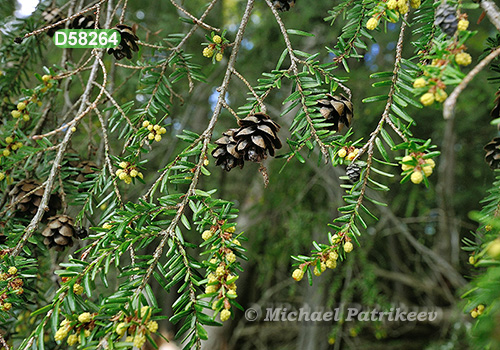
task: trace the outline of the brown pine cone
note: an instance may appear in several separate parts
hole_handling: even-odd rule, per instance
[[[118,30],[121,36],[120,44],[114,48],[109,48],[107,52],[109,54],[113,54],[118,61],[126,57],[131,60],[133,51],[137,52],[139,49],[137,43],[136,43],[139,39],[136,35],[131,26],[120,24],[112,28],[113,29]]]
[[[500,168],[500,137],[497,137],[484,146],[484,150],[486,151],[485,160],[492,170]]]
[[[277,10],[282,11],[286,11],[290,10],[290,8],[294,6],[296,1],[294,0],[274,0],[273,3],[274,6]]]
[[[216,159],[216,165],[220,165],[224,170],[229,171],[233,168],[238,166],[243,169],[244,164],[244,160],[242,156],[236,150],[236,146],[237,142],[234,138],[234,134],[239,129],[229,129],[228,131],[224,132],[222,137],[214,142],[219,146],[212,152],[212,156]]]
[[[17,184],[10,192],[9,195],[11,198],[11,203],[15,203],[14,208],[17,217],[24,217],[34,215],[37,211],[40,204],[44,192],[44,188],[40,188],[35,191],[34,190],[42,184],[38,181],[33,179],[25,179]],[[43,217],[47,217],[55,215],[58,210],[62,208],[62,202],[60,196],[57,194],[51,194],[48,205],[48,210]],[[27,194],[33,191],[30,195]]]
[[[233,136],[237,143],[236,148],[236,152],[242,155],[243,159],[255,162],[260,162],[267,158],[267,151],[273,157],[275,153],[275,149],[279,149],[283,146],[277,135],[280,127],[277,123],[273,121],[266,114],[258,112],[238,121],[240,128],[235,132]]]
[[[333,124],[332,126],[327,128],[328,130],[337,131],[341,131],[344,126],[349,127],[351,123],[353,116],[353,105],[349,99],[342,95],[338,96],[334,96],[330,94],[326,94],[327,99],[322,99],[317,101],[317,106],[319,107],[321,115],[326,119],[326,122]]]
[[[48,222],[47,226],[42,233],[44,237],[44,244],[50,248],[54,247],[56,251],[61,251],[68,246],[73,246],[73,238],[80,239],[87,237],[87,231],[83,229],[75,229],[73,219],[66,215],[57,215],[48,218]]]
[[[47,8],[47,9],[43,11],[42,16],[47,25],[55,24],[57,22],[62,20],[63,16],[61,10],[58,8]],[[57,26],[52,28],[51,28],[47,31],[47,35],[51,37],[53,37],[56,31],[65,28],[65,24],[61,24]]]

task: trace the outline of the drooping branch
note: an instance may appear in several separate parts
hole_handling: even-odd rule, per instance
[[[481,2],[481,6],[486,13],[492,24],[500,31],[500,10],[493,0],[482,0]]]

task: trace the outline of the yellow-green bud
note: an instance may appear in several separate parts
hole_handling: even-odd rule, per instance
[[[436,101],[440,103],[444,102],[447,99],[448,95],[445,90],[439,89],[435,92],[434,96]]]
[[[130,176],[133,177],[137,177],[138,175],[138,171],[136,169],[132,169],[130,172]]]
[[[1,181],[5,178],[5,174],[2,172],[0,172],[0,181]]]
[[[412,173],[410,178],[412,183],[416,184],[420,184],[423,180],[423,175],[421,171],[417,170]]]
[[[216,61],[221,61],[223,58],[223,54],[221,53],[217,53],[215,57]]]
[[[206,241],[206,240],[210,239],[213,235],[213,232],[210,230],[205,230],[202,234],[202,239]]]
[[[414,81],[413,86],[415,88],[421,88],[427,85],[427,81],[423,78],[418,78]]]
[[[429,165],[425,166],[422,166],[422,171],[423,171],[425,176],[428,177],[432,174],[433,170],[431,166]]]
[[[337,157],[344,158],[347,154],[347,153],[346,149],[343,148],[339,150],[337,155],[339,156]]]
[[[158,329],[158,323],[155,321],[149,321],[146,325],[147,329],[152,333],[155,333]]]
[[[92,317],[92,315],[88,312],[84,312],[78,316],[78,321],[82,323],[87,323],[91,321]]]
[[[115,331],[118,335],[123,336],[127,330],[127,324],[124,322],[122,322],[118,324]]]
[[[17,273],[18,269],[16,267],[12,266],[10,268],[9,266],[8,273],[8,274],[13,275]]]
[[[353,244],[350,242],[346,242],[343,247],[345,252],[348,253],[350,253],[353,249]]]
[[[9,144],[13,142],[13,138],[9,136],[10,137],[6,137],[5,140],[6,143]]]
[[[433,168],[435,167],[435,162],[434,160],[429,158],[430,159],[426,159],[425,161],[427,165],[428,163],[432,169]]]
[[[205,48],[204,48],[203,52],[203,56],[207,57],[208,58],[212,57],[214,53],[214,50],[212,48],[208,47],[207,47]]]
[[[335,251],[331,251],[329,254],[329,259],[333,260],[337,260],[338,258],[338,253]]]
[[[397,0],[389,0],[386,4],[387,8],[390,10],[392,10],[396,8],[397,6]]]
[[[143,121],[142,126],[146,128],[150,125],[150,122],[148,121]]]
[[[42,81],[46,83],[47,82],[51,79],[52,79],[52,76],[50,75],[43,75],[42,77]]]
[[[469,21],[464,19],[463,19],[459,21],[458,24],[457,28],[459,31],[463,31],[467,30],[467,29],[469,25]]]
[[[231,316],[231,312],[229,310],[225,309],[221,311],[220,318],[222,322],[224,322],[228,320]]]
[[[420,99],[420,101],[424,106],[428,106],[433,104],[435,99],[434,96],[434,94],[428,92],[428,93],[423,94]]]
[[[134,346],[140,349],[145,344],[146,340],[146,338],[144,334],[136,334],[133,340],[133,342]]]
[[[124,169],[128,167],[127,166],[130,164],[127,162],[123,161],[119,163],[119,166]]]
[[[325,264],[326,264],[326,267],[330,269],[335,269],[337,265],[337,264],[336,260],[330,259],[328,259]]]
[[[236,260],[236,255],[232,252],[227,254],[226,255],[226,260],[230,263],[234,263]]]
[[[12,110],[11,113],[12,117],[17,119],[18,118],[21,116],[21,112],[17,110]]]
[[[78,341],[78,338],[76,334],[73,334],[69,336],[67,340],[67,344],[70,346],[71,346],[75,345]]]
[[[24,110],[26,108],[26,104],[23,102],[19,102],[17,105],[17,109],[20,111]]]
[[[470,54],[463,52],[456,54],[455,59],[456,63],[460,65],[465,66],[469,65],[472,61],[472,58]]]
[[[162,138],[160,134],[156,134],[154,138],[156,142],[160,142]]]
[[[82,294],[84,290],[83,286],[79,285],[81,284],[76,283],[73,287],[73,290],[74,294],[79,295],[81,295]]]
[[[218,35],[215,35],[212,39],[214,43],[219,44],[222,42],[222,38]]]
[[[379,20],[373,17],[369,19],[366,24],[366,28],[369,30],[373,30],[378,26]]]

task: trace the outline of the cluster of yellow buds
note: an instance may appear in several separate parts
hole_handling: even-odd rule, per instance
[[[231,226],[224,229],[222,228],[225,222],[224,220],[219,220],[208,230],[204,231],[202,238],[210,239],[216,232],[220,232],[219,235],[223,244],[219,249],[217,254],[209,261],[210,265],[209,272],[207,276],[207,284],[205,290],[205,294],[214,294],[215,299],[212,304],[213,311],[222,309],[220,313],[220,318],[223,323],[231,317],[231,304],[229,300],[237,297],[236,291],[237,287],[235,283],[238,277],[231,274],[229,267],[236,261],[236,255],[231,247],[233,245],[241,246],[237,239],[233,239],[233,234],[235,231],[235,226]]]
[[[52,80],[53,82],[53,77],[50,75],[43,75],[42,78],[41,78],[44,85],[40,90],[41,93],[43,93],[47,92],[48,89],[52,88],[53,85]]]
[[[432,173],[435,166],[434,160],[430,158],[426,159],[424,158],[425,154],[420,152],[414,152],[409,155],[403,157],[401,167],[403,172],[407,172],[411,171],[410,180],[415,184],[419,184],[423,181],[424,177],[429,177]]]
[[[345,146],[338,151],[337,156],[341,158],[345,158],[347,160],[352,161],[358,154],[360,150],[357,148],[353,146],[348,146],[350,147]]]
[[[54,339],[57,341],[62,341],[67,337],[66,343],[70,346],[74,345],[81,342],[79,335],[83,329],[83,335],[85,338],[91,336],[91,331],[96,325],[92,322],[93,314],[88,313],[82,313],[78,318],[78,322],[73,321],[73,322],[68,319],[64,319],[60,324],[60,328],[56,332]],[[74,328],[75,332],[71,334],[69,334]]]
[[[212,58],[218,62],[222,60],[223,56],[224,50],[229,42],[224,36],[224,32],[221,37],[220,35],[215,35],[212,31],[212,36],[206,38],[211,41],[203,50],[203,56],[208,58]]]
[[[116,174],[120,180],[123,180],[126,184],[130,184],[131,183],[133,178],[139,177],[139,178],[143,179],[143,174],[139,171],[138,171],[136,166],[128,162],[124,161],[122,161],[119,165],[120,169],[116,170]]]
[[[27,103],[29,103],[27,100],[26,102],[22,101],[24,102],[19,102],[17,105],[17,109],[12,110],[11,113],[12,117],[16,119],[22,117],[23,120],[25,121],[29,121],[30,119],[29,113],[27,109]]]
[[[116,324],[115,332],[121,337],[128,333],[125,340],[127,342],[132,342],[136,348],[141,348],[145,344],[146,340],[146,336],[147,332],[156,333],[158,329],[158,324],[155,320],[150,320],[152,313],[152,309],[148,306],[144,306],[133,316],[129,316],[124,319]]]
[[[150,132],[148,135],[148,139],[152,141],[153,140],[157,141],[155,142],[160,142],[162,138],[161,134],[162,135],[166,133],[166,128],[159,125],[158,124],[154,125],[152,124],[148,121],[144,121],[142,125],[143,127],[147,128]]]
[[[21,148],[23,145],[23,143],[18,141],[19,142],[14,142],[14,138],[10,136],[9,136],[5,138],[6,147],[5,147],[0,155],[0,156],[4,156],[6,157],[10,156],[12,152],[17,150]]]
[[[472,318],[477,318],[478,316],[483,314],[485,307],[485,306],[481,304],[476,307],[477,308],[472,309],[470,313]]]
[[[409,11],[408,0],[382,0],[375,8],[375,12],[371,18],[366,22],[366,28],[370,30],[374,30],[378,25],[382,17],[386,18],[389,22],[394,23],[398,21],[401,15],[405,14]],[[411,7],[415,9],[419,8],[421,4],[421,0],[410,0],[409,3]]]
[[[4,311],[8,311],[12,308],[12,304],[10,302],[6,302],[7,297],[8,299],[8,294],[13,294],[20,295],[24,292],[23,288],[24,283],[21,276],[18,273],[18,269],[14,266],[10,266],[6,272],[0,273],[0,282],[7,282],[7,288],[4,288],[2,294],[0,294],[0,309]]]
[[[424,106],[428,106],[435,102],[443,103],[447,99],[448,95],[445,90],[446,86],[441,80],[434,78],[429,78],[428,76],[424,76],[416,79],[413,84],[414,89],[421,89],[426,92],[421,96],[420,101]]]

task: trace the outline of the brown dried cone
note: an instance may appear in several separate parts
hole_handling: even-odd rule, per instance
[[[326,94],[327,99],[321,99],[317,101],[317,106],[319,107],[321,115],[327,120],[325,121],[334,125],[327,127],[328,130],[337,131],[341,131],[344,126],[349,127],[351,123],[353,116],[353,106],[351,101],[343,95],[338,96],[334,96],[330,94]]]
[[[36,213],[40,204],[44,192],[44,188],[40,188],[34,192],[28,195],[26,195],[37,188],[42,184],[38,181],[33,179],[26,179],[17,184],[10,192],[9,194],[11,198],[11,203],[16,203],[13,208],[16,212],[16,216],[21,217],[32,215]],[[58,194],[51,194],[48,205],[48,210],[44,216],[46,217],[56,215],[57,210],[61,209],[62,205],[61,199]]]
[[[277,135],[280,127],[277,123],[270,119],[270,117],[263,113],[258,112],[238,121],[240,128],[235,132],[233,138],[237,141],[236,148],[236,152],[242,155],[243,159],[255,162],[260,162],[267,158],[267,151],[273,157],[275,153],[275,149],[279,149],[283,146]]]
[[[491,117],[495,119],[500,118],[500,89],[496,94],[496,98],[494,102],[495,106],[494,107],[490,113]]]
[[[295,0],[273,0],[273,4],[276,9],[280,11],[288,11],[292,7],[295,5]]]
[[[212,152],[212,156],[216,159],[216,165],[220,165],[224,170],[229,171],[233,168],[238,167],[243,168],[244,164],[244,160],[242,156],[236,150],[236,145],[237,143],[233,136],[238,129],[229,129],[228,131],[224,132],[222,137],[214,142],[219,146]]]
[[[56,23],[57,22],[62,20],[63,18],[61,10],[58,8],[48,8],[42,12],[42,17],[48,26]],[[58,25],[58,26],[51,28],[47,31],[47,35],[51,37],[53,37],[55,32],[60,29],[64,29],[65,25],[63,24]]]
[[[114,48],[109,48],[107,52],[109,54],[113,54],[118,61],[126,57],[131,60],[133,51],[137,52],[139,49],[136,41],[139,40],[131,26],[120,24],[112,28],[113,29],[118,30],[121,36],[120,44]]]
[[[490,142],[484,146],[484,148],[486,152],[485,159],[486,161],[489,165],[491,169],[496,169],[500,168],[500,137],[496,137]]]
[[[66,215],[57,215],[48,218],[48,222],[47,226],[42,233],[44,237],[44,244],[51,248],[55,247],[56,251],[62,251],[65,247],[69,246],[73,246],[73,238],[80,239],[86,237],[86,231],[75,229],[73,219]]]

